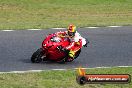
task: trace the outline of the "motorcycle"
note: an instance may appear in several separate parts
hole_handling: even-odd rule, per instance
[[[61,37],[57,36],[54,32],[53,34],[49,34],[43,41],[42,43],[42,47],[35,52],[33,54],[31,58],[31,62],[34,63],[39,63],[43,61],[50,61],[61,62],[61,63],[70,62],[66,59],[68,59],[68,56],[69,50],[65,50],[64,48],[70,44],[70,41],[68,37]],[[81,51],[82,45],[81,46],[82,41],[80,40],[79,39],[80,45],[75,45],[74,48],[78,48],[78,50],[75,54],[74,60],[75,59],[79,56],[79,55]],[[86,43],[90,42],[87,40],[86,40],[87,41]]]

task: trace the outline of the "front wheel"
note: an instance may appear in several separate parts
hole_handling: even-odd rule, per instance
[[[77,51],[74,58],[75,59],[80,55],[81,51],[81,49]]]
[[[42,61],[42,57],[44,54],[43,53],[43,49],[41,48],[39,49],[35,52],[33,54],[31,58],[31,62],[34,63],[40,63]]]
[[[81,53],[81,49],[79,50],[75,53],[74,59],[72,59],[69,61],[67,61],[69,60],[67,59],[71,57],[66,57],[65,61],[68,62],[71,62],[77,58],[80,54]]]

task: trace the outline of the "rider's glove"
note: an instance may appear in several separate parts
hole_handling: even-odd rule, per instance
[[[87,43],[83,46],[86,47],[87,47]]]

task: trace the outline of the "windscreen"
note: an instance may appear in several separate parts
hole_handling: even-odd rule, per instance
[[[61,38],[57,37],[52,37],[51,40],[53,42],[61,42]]]

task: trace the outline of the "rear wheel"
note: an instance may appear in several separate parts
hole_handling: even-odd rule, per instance
[[[39,49],[35,52],[33,54],[31,58],[32,63],[39,63],[43,60],[42,59],[43,54],[44,56],[43,49],[41,48]]]

